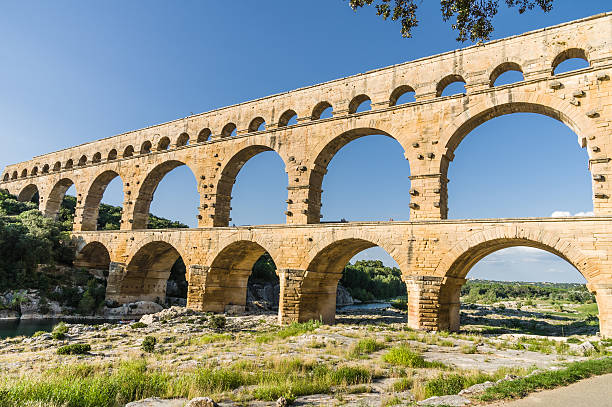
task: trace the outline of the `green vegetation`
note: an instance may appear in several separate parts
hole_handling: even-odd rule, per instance
[[[150,336],[145,336],[145,337],[142,342],[141,347],[143,351],[150,353],[154,352],[157,341],[156,337]]]
[[[362,356],[367,355],[384,348],[385,345],[371,338],[365,338],[360,340],[352,345],[349,351],[349,356],[353,358],[357,358]]]
[[[305,323],[293,323],[279,330],[272,332],[267,332],[260,335],[255,338],[256,343],[267,343],[273,341],[277,339],[285,339],[289,337],[300,335],[313,331],[321,326],[321,321],[312,321],[312,320]]]
[[[71,344],[63,346],[57,349],[57,355],[75,355],[88,354],[92,347],[88,344],[82,344],[74,343],[76,344]]]
[[[214,315],[212,316],[211,316],[208,324],[209,328],[213,329],[214,330],[219,330],[223,329],[226,325],[226,319],[224,315]]]
[[[530,393],[538,390],[554,388],[560,386],[565,386],[580,380],[596,375],[612,373],[612,358],[597,359],[575,362],[567,365],[564,369],[554,370],[538,373],[512,381],[504,381],[486,390],[484,394],[479,398],[484,401],[489,401],[508,398],[514,398],[523,397]]]
[[[146,328],[148,325],[142,322],[136,322],[132,324],[129,326],[133,329],[135,329]]]
[[[364,301],[368,301],[393,298],[406,295],[406,289],[405,284],[401,278],[401,271],[397,268],[385,267],[381,261],[377,260],[365,260],[355,262],[355,264],[348,264],[345,268],[340,283],[343,286],[349,291],[352,297]]]
[[[272,401],[282,396],[291,401],[297,396],[332,392],[332,387],[356,385],[370,383],[374,375],[369,369],[357,366],[341,366],[334,368],[315,362],[305,362],[299,359],[284,359],[280,361],[267,361],[263,363],[241,362],[225,368],[213,367],[200,368],[191,372],[169,373],[156,369],[149,369],[144,360],[122,362],[116,369],[110,364],[103,365],[75,364],[48,371],[39,377],[28,375],[15,378],[7,378],[0,383],[0,407],[22,405],[28,402],[39,402],[47,406],[86,407],[115,407],[122,406],[131,401],[152,397],[170,398],[218,395],[245,386],[254,386],[250,389],[244,389],[237,396],[244,400],[254,399]]]
[[[61,322],[54,326],[54,327],[52,331],[52,338],[57,340],[61,340],[65,339],[68,329],[67,325],[63,322]]]
[[[383,357],[383,360],[388,363],[405,367],[416,368],[423,368],[428,367],[428,364],[420,354],[414,351],[405,345],[400,345],[390,349]]]
[[[592,310],[595,299],[594,295],[588,290],[584,284],[570,283],[525,283],[478,280],[468,280],[461,290],[462,302],[471,303],[493,303],[506,300],[526,300],[524,305],[534,305],[534,300],[551,301],[570,303],[588,304],[590,306],[585,309]]]

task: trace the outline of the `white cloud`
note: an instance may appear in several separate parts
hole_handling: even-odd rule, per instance
[[[593,211],[583,212],[578,212],[573,215],[568,211],[553,211],[551,215],[551,217],[565,217],[576,216],[580,217],[589,216],[594,216],[594,212]]]

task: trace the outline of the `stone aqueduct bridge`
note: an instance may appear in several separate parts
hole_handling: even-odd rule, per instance
[[[336,286],[344,265],[359,251],[376,245],[383,248],[398,262],[409,290],[409,326],[424,329],[458,329],[459,289],[471,267],[483,257],[502,248],[519,245],[535,247],[552,252],[570,262],[584,276],[598,301],[602,334],[612,337],[612,80],[612,12],[585,19],[240,104],[65,149],[5,168],[0,185],[27,201],[38,193],[41,211],[55,217],[66,190],[74,184],[78,195],[73,235],[78,244],[78,264],[96,268],[109,267],[107,297],[121,301],[163,298],[170,268],[180,254],[187,266],[188,306],[203,310],[224,311],[228,305],[245,305],[247,279],[255,260],[267,250],[277,265],[281,283],[280,322],[320,318],[333,322]],[[471,130],[494,117],[517,112],[539,113],[561,121],[576,133],[579,146],[587,149],[592,176],[594,217],[479,220],[448,220],[447,171],[458,145]],[[411,185],[410,222],[319,224],[322,182],[330,159],[348,142],[368,134],[385,134],[400,142],[409,161]],[[229,228],[231,192],[236,176],[245,162],[262,151],[275,151],[284,161],[288,178],[286,225]],[[186,164],[197,178],[200,198],[197,230],[146,230],[149,207],[158,184],[167,172]],[[123,179],[124,198],[121,231],[95,231],[99,204],[107,184],[116,177]],[[557,75],[554,70],[564,59],[585,58],[590,67]],[[498,76],[511,69],[523,72],[523,82],[493,87]],[[442,90],[456,80],[465,82],[466,94],[442,97]],[[396,106],[399,96],[413,90],[417,101]],[[370,99],[372,110],[357,113],[357,106]],[[332,106],[334,116],[323,119],[320,112]],[[376,189],[374,185],[363,185],[369,193]],[[297,115],[297,125],[288,123]]]

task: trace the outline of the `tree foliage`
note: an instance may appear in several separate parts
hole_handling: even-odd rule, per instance
[[[474,42],[488,40],[494,29],[492,22],[493,17],[497,14],[500,0],[440,0],[442,16],[445,22],[453,20],[452,28],[458,31],[457,41],[463,42],[469,39]],[[400,21],[402,36],[408,38],[412,37],[412,29],[418,26],[419,22],[417,15],[419,4],[418,0],[349,0],[350,6],[355,10],[367,6],[374,5],[377,14],[385,20]],[[537,7],[545,12],[552,10],[554,0],[503,0],[509,8],[516,8],[520,15]]]
[[[364,260],[355,262],[355,264],[348,264],[345,268],[340,282],[350,293],[352,297],[363,301],[367,301],[394,298],[400,296],[405,296],[407,292],[405,284],[401,278],[401,271],[397,268],[386,267],[380,260]]]

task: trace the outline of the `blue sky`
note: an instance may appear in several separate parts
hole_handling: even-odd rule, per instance
[[[0,136],[4,142],[0,154],[0,167],[37,155],[184,116],[470,45],[457,43],[449,24],[442,22],[437,1],[426,1],[420,7],[421,25],[410,40],[401,38],[398,24],[382,21],[371,8],[354,13],[345,0],[277,1],[240,1],[227,2],[207,1],[114,1],[100,2],[62,1],[0,2]],[[579,148],[574,133],[556,120],[535,115],[517,114],[494,119],[471,132],[457,150],[449,171],[449,218],[549,216],[556,210],[570,215],[593,210],[586,152]],[[369,220],[408,219],[409,166],[398,143],[382,136],[372,136],[350,143],[337,154],[324,181],[323,219]],[[283,223],[287,180],[281,160],[273,152],[259,154],[245,165],[235,184],[232,217],[235,224]],[[516,280],[580,281],[580,274],[556,256],[530,249],[505,249],[482,260],[468,277]],[[556,0],[555,10],[547,14],[537,11],[521,16],[501,5],[492,39],[496,39],[610,10],[609,1]],[[170,173],[161,183],[152,206],[153,213],[194,225],[197,202],[194,177],[184,166]],[[121,181],[115,180],[106,191],[104,203],[122,203]],[[371,250],[359,256],[389,258],[379,250]]]

